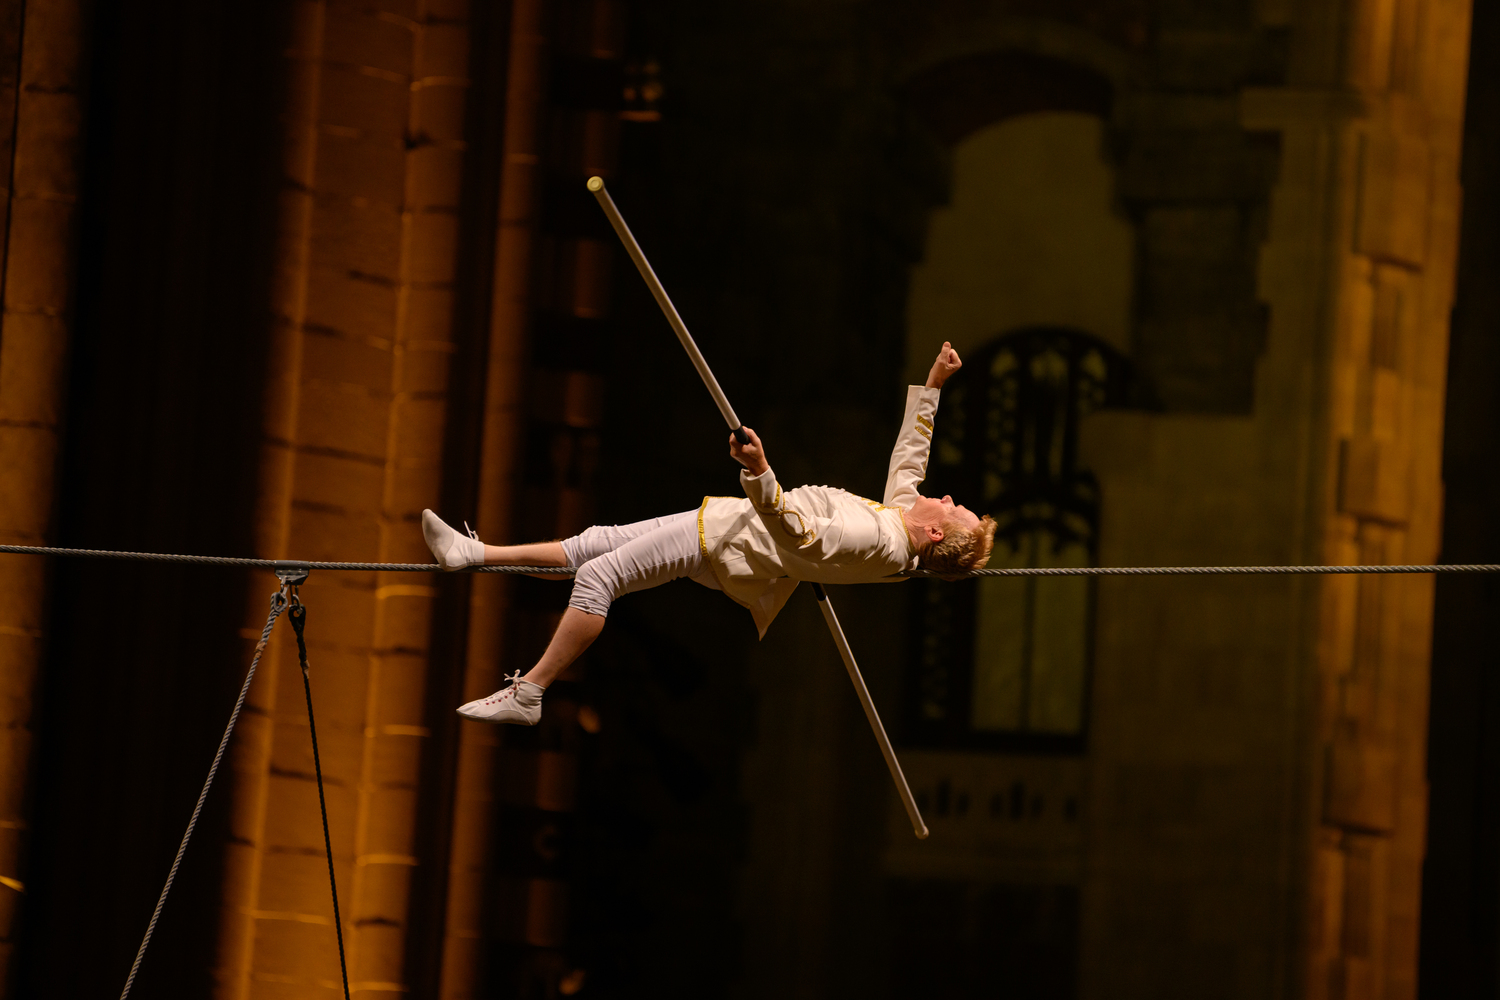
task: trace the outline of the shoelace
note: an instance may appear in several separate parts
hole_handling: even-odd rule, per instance
[[[494,704],[504,700],[508,697],[514,697],[518,692],[518,688],[521,678],[521,672],[518,670],[512,674],[505,676],[504,679],[510,682],[510,687],[502,689],[485,701],[485,704]]]

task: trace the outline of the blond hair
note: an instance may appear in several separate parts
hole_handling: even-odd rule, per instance
[[[951,521],[941,526],[945,537],[927,546],[920,554],[919,561],[921,568],[943,576],[958,576],[984,567],[991,555],[997,523],[992,517],[985,515],[974,530],[966,529]]]

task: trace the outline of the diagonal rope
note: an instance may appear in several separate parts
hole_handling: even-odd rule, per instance
[[[284,588],[271,597],[270,610],[252,661],[185,832],[121,994],[121,1000],[128,997],[180,866],[189,842],[198,821],[208,793],[226,750],[276,620],[288,606]]]
[[[1400,574],[1500,573],[1500,564],[1397,564],[1383,565],[1178,566],[1156,567],[1051,567],[979,569],[953,578],[918,569],[908,571],[900,576],[951,580],[981,577],[1074,576],[1161,576]],[[442,568],[433,563],[394,563],[280,560],[35,546],[0,545],[0,553],[231,566],[275,570],[310,570],[396,572],[440,572]],[[577,572],[573,567],[496,565],[456,571],[468,572],[571,577]]]
[[[304,635],[306,608],[294,591],[292,606],[289,615],[296,638],[308,712],[309,725],[329,874],[334,922],[337,938],[345,1000],[349,1000],[350,996],[346,957],[336,885],[336,881],[321,767],[319,749],[315,726],[308,659]]]

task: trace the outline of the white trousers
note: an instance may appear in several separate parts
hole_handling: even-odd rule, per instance
[[[702,552],[698,529],[698,510],[694,510],[626,525],[590,527],[578,535],[560,542],[570,563],[577,571],[569,606],[590,614],[606,617],[612,601],[623,594],[655,587],[684,576],[713,589],[720,589]]]

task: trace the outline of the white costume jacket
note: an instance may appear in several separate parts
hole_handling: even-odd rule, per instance
[[[721,590],[750,610],[762,637],[800,581],[834,584],[879,582],[917,565],[916,552],[902,516],[918,496],[917,488],[925,476],[940,390],[910,386],[902,428],[893,452],[883,499],[879,503],[833,487],[805,486],[783,492],[771,468],[754,478],[742,469],[741,482],[748,498],[705,497],[698,516],[700,546]]]

